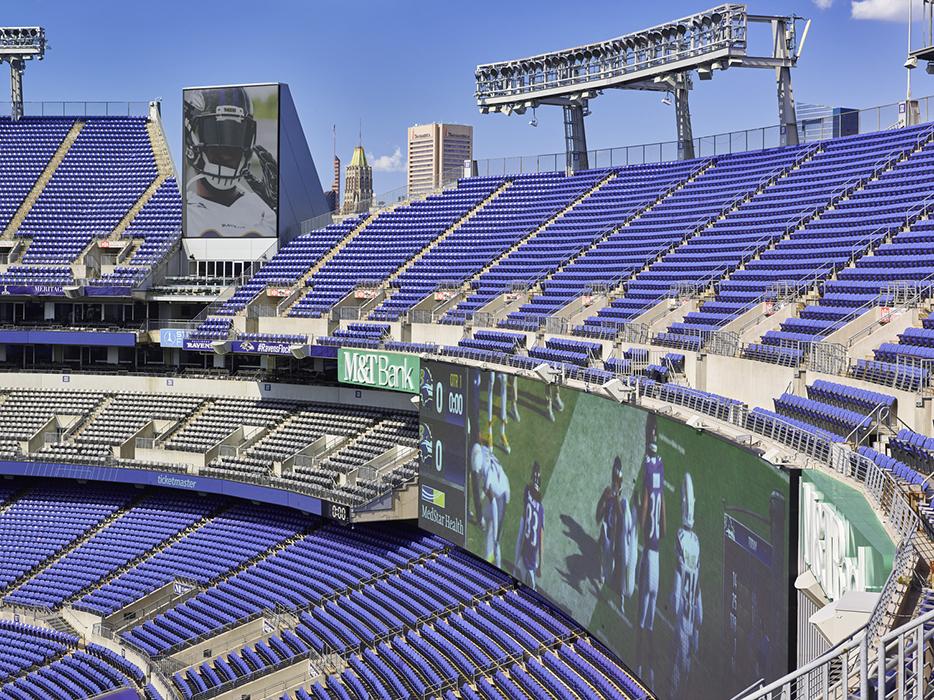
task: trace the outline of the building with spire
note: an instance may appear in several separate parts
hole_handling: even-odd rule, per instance
[[[347,215],[368,212],[373,201],[373,191],[372,168],[368,165],[362,145],[358,145],[354,150],[350,163],[345,167],[344,199],[340,214]]]

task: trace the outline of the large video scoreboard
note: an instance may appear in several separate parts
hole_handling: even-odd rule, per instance
[[[612,649],[659,697],[700,700],[733,696],[760,678],[776,678],[788,672],[795,640],[793,580],[790,553],[796,550],[797,474],[774,467],[749,450],[675,420],[588,393],[510,373],[435,361],[423,361],[420,386],[420,526],[476,554],[545,596]]]
[[[420,495],[419,516],[422,527],[462,546],[466,546],[466,534],[467,426],[466,415],[469,368],[431,361],[423,361],[421,366],[419,443],[421,463],[420,472]]]

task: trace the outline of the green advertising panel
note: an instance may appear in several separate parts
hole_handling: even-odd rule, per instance
[[[338,382],[415,394],[418,393],[418,385],[420,373],[420,358],[416,355],[404,353],[340,347],[338,355]]]
[[[735,444],[663,416],[597,396],[515,375],[441,363],[425,362],[421,403],[422,443],[420,525],[465,547],[544,595],[608,645],[660,698],[729,698],[760,678],[776,678],[788,672],[792,609],[790,562],[793,509],[790,475]]]
[[[896,546],[863,494],[830,475],[814,470],[807,470],[802,473],[799,518],[799,571],[810,570],[831,602],[837,600],[846,592],[880,592],[892,569]]]

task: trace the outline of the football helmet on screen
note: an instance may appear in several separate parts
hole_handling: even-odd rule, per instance
[[[221,190],[231,190],[247,172],[255,145],[257,129],[251,100],[243,86],[197,90],[185,96],[183,117],[186,161],[198,173],[203,176],[212,187]]]

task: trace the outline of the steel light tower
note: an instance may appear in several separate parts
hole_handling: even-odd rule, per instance
[[[481,65],[476,68],[476,99],[481,112],[521,113],[545,105],[561,106],[564,113],[567,166],[570,171],[588,167],[584,118],[589,114],[588,103],[608,89],[650,90],[670,93],[674,98],[679,156],[692,159],[694,151],[688,96],[693,86],[692,74],[703,81],[712,79],[714,72],[734,67],[774,69],[776,75],[779,117],[786,144],[797,144],[798,135],[791,81],[791,69],[795,66],[809,27],[809,20],[799,42],[796,24],[804,19],[794,16],[750,15],[743,4],[729,3],[677,20],[605,41],[520,59]],[[768,27],[771,31],[771,45],[762,47],[761,56],[748,52],[750,25]]]
[[[45,30],[41,27],[1,27],[0,32],[0,63],[6,62],[10,64],[11,80],[11,117],[14,121],[20,119],[23,115],[23,95],[22,80],[26,65],[26,61],[35,59],[43,60],[46,48]]]

